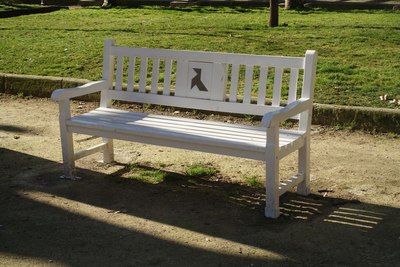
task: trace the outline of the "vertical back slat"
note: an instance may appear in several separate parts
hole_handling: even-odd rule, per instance
[[[151,93],[156,94],[158,90],[158,85],[159,63],[159,59],[153,59],[152,72],[151,90]]]
[[[267,86],[268,71],[268,67],[264,66],[261,66],[260,69],[260,73],[259,84],[257,101],[257,105],[265,105],[266,94]]]
[[[172,60],[165,60],[165,65],[164,78],[163,95],[170,95],[170,91],[171,77],[172,64]]]
[[[237,102],[238,81],[239,77],[239,69],[240,65],[233,64],[232,66],[231,73],[230,86],[229,97],[229,101],[232,102]]]
[[[122,86],[123,74],[124,57],[123,56],[119,56],[117,60],[116,78],[116,82],[115,87],[116,90],[122,90]]]
[[[147,59],[146,57],[142,57],[141,59],[140,70],[140,75],[139,88],[139,92],[140,92],[144,93],[146,90],[147,70]]]
[[[244,90],[243,103],[249,103],[251,102],[252,88],[253,73],[253,69],[254,69],[252,65],[246,65],[245,76],[245,85]]]
[[[297,97],[298,77],[299,73],[299,69],[293,68],[292,68],[290,72],[289,92],[288,95],[288,104],[292,102],[296,101]]]
[[[135,65],[135,57],[129,57],[128,68],[128,78],[127,91],[133,91],[134,83]]]
[[[176,80],[174,92],[175,96],[186,97],[186,93],[187,93],[186,89],[188,80],[188,74],[189,62],[186,60],[177,60],[176,63]]]
[[[280,104],[281,97],[282,83],[283,72],[283,68],[280,68],[276,67],[275,70],[274,80],[273,93],[272,106],[279,106]]]

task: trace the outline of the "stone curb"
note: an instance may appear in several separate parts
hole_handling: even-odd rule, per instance
[[[347,106],[319,104],[314,104],[313,119],[313,124],[315,124],[361,130],[372,132],[388,132],[400,134],[400,109],[375,108]],[[28,96],[43,97],[49,98],[53,90],[60,88],[66,88],[77,87],[88,82],[90,80],[58,77],[10,74],[0,73],[0,92],[8,94]],[[94,101],[99,100],[99,94],[94,94],[80,98],[81,100],[90,101]]]
[[[377,108],[365,107],[319,104],[314,104],[313,115],[313,124],[326,125],[326,126],[341,127],[357,130],[362,130],[371,132],[395,133],[400,134],[400,109]]]
[[[8,94],[17,95],[40,97],[50,98],[52,91],[56,89],[63,88],[71,88],[79,86],[89,82],[91,80],[60,77],[45,76],[29,75],[9,74],[5,73],[0,73],[0,92]],[[94,94],[81,98],[82,100],[91,101],[97,100],[100,98]]]

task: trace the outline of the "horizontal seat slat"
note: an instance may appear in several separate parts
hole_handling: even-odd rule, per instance
[[[129,114],[125,116],[133,116],[129,119],[137,120],[133,117],[136,116],[143,120],[141,124],[145,127],[146,123],[146,119],[148,120],[147,125],[155,127],[165,128],[169,130],[178,130],[178,127],[182,131],[198,132],[199,135],[203,134],[207,136],[214,133],[214,137],[222,138],[225,134],[228,139],[237,139],[240,141],[247,139],[256,142],[260,142],[264,145],[266,141],[265,136],[265,129],[266,128],[235,124],[236,125],[217,122],[197,120],[175,117],[168,117],[157,115],[138,113]],[[281,129],[280,134],[280,146],[282,148],[293,142],[294,136],[302,136],[305,132]],[[103,111],[99,118],[103,120],[105,116],[109,118],[105,120],[114,121],[121,121],[114,116],[106,116]],[[110,109],[112,112],[121,113],[122,110],[116,110]],[[126,114],[127,110],[122,112]],[[125,119],[121,120],[123,124]],[[91,116],[88,113],[87,116]],[[226,128],[228,124],[229,128]]]
[[[193,119],[175,116],[168,116],[152,114],[133,112],[125,110],[114,109],[110,108],[102,108],[100,107],[93,111],[94,112],[98,112],[103,111],[106,113],[130,116],[140,116],[140,114],[143,114],[147,116],[145,117],[152,118],[161,118],[168,117],[169,120],[175,122],[181,122],[188,123],[192,122],[196,124],[197,125],[201,124],[205,126],[208,125],[213,126],[211,125],[219,126],[222,124],[227,124],[220,122],[216,121],[204,120]],[[242,129],[243,129],[244,132],[248,132],[248,130],[255,131],[261,131],[259,130],[263,127],[252,126],[239,124],[231,124],[234,125],[237,130]]]
[[[189,119],[157,115],[151,115],[144,113],[139,113],[102,108],[85,114],[74,117],[68,124],[77,127],[105,128],[111,131],[117,131],[119,130],[126,131],[133,135],[137,134],[140,135],[146,134],[151,135],[179,140],[192,140],[197,142],[200,139],[211,144],[225,146],[242,146],[242,149],[262,151],[266,146],[266,133],[264,128],[260,127],[249,126]],[[302,137],[304,133],[297,131],[282,131],[280,134],[280,147],[284,148]],[[244,131],[248,128],[248,132]]]
[[[100,108],[81,116],[89,116],[93,115],[101,119],[107,118],[113,121],[119,121],[123,123],[127,121],[135,121],[140,120],[144,122],[147,120],[151,123],[170,126],[171,129],[180,127],[187,128],[202,129],[210,133],[215,132],[223,132],[227,130],[233,135],[244,136],[259,138],[265,141],[265,134],[266,136],[265,128],[245,125],[216,122],[204,120],[199,120],[176,117],[132,112],[113,109],[108,109]],[[281,130],[281,139],[285,140],[285,136],[302,135],[304,132],[291,130],[289,131]]]
[[[153,144],[155,140],[163,140],[166,142],[158,145],[174,146],[170,143],[172,142],[179,143],[182,149],[182,144],[196,144],[206,147],[215,146],[213,147],[232,148],[232,142],[228,142],[222,139],[214,139],[201,136],[196,136],[163,130],[164,131],[154,131],[154,128],[134,126],[119,125],[119,127],[115,127],[115,125],[109,122],[102,122],[76,119],[67,124],[75,131],[73,132],[82,133],[90,133],[90,131],[86,131],[86,129],[96,130],[102,132],[105,137],[108,131],[112,135],[120,135],[118,139],[134,141],[136,136],[144,140],[140,142]],[[251,146],[245,143],[235,143],[235,149],[257,152],[262,152],[262,148],[255,145]],[[190,145],[186,145],[186,149],[191,149]]]
[[[219,131],[212,131],[202,128],[193,126],[177,125],[172,125],[168,120],[162,121],[137,120],[134,122],[125,122],[120,119],[113,119],[111,123],[126,125],[151,128],[158,130],[172,131],[184,134],[187,134],[195,136],[203,136],[205,137],[222,139],[231,141],[236,142],[244,141],[249,142],[260,143],[261,145],[265,142],[265,138],[261,138],[262,135],[250,137],[245,135],[233,135],[223,130]],[[85,119],[95,121],[99,120],[94,117],[85,118]],[[100,121],[111,122],[111,120],[100,119]]]
[[[215,121],[193,119],[180,117],[151,114],[134,112],[123,110],[108,108],[98,108],[90,113],[104,112],[100,114],[118,114],[118,116],[134,117],[136,116],[162,120],[166,120],[170,123],[183,123],[189,125],[191,124],[197,128],[200,124],[204,128],[209,128],[225,126],[229,125],[229,130],[234,133],[238,132],[242,134],[251,134],[259,136],[261,131],[264,136],[266,130],[264,127],[254,126],[239,124],[234,124]],[[287,134],[289,136],[296,135],[303,135],[304,131],[280,129],[280,136],[284,138]]]
[[[111,120],[115,120],[123,122],[126,120],[135,121],[139,121],[140,119],[144,123],[152,123],[156,124],[165,125],[175,128],[181,127],[186,128],[199,128],[200,124],[202,129],[211,132],[225,132],[227,123],[222,123],[198,120],[184,119],[180,119],[175,117],[167,116],[160,116],[142,113],[122,114],[117,115],[106,112],[99,110],[97,110],[83,115],[81,116],[93,117],[97,117],[100,119]],[[239,135],[251,137],[260,137],[260,131],[262,135],[265,135],[265,128],[259,127],[244,126],[235,125],[236,127],[231,127],[229,132],[233,135]]]

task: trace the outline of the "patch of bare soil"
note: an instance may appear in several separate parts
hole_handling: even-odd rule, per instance
[[[252,187],[245,184],[246,178],[254,176],[262,183],[265,172],[263,162],[132,143],[116,141],[116,164],[107,165],[97,162],[102,158],[99,154],[77,161],[78,173],[84,179],[77,181],[61,180],[62,171],[57,104],[45,99],[23,99],[2,95],[0,102],[0,266],[396,266],[400,260],[400,160],[399,139],[392,136],[343,131],[314,127],[312,135],[312,194],[304,198],[291,192],[281,197],[282,216],[275,221],[263,217],[265,190],[261,187]],[[133,163],[141,168],[152,170],[161,170],[169,174],[162,182],[153,184],[129,178]],[[209,164],[218,170],[216,175],[206,178],[188,177],[185,173],[186,167],[194,163]],[[288,158],[281,166],[282,177],[295,172],[295,158]],[[76,149],[99,142],[82,135],[75,135]],[[162,110],[178,116],[206,116],[198,113],[172,110]],[[91,103],[75,102],[73,112],[81,112],[91,107]],[[239,119],[208,114],[208,119],[243,120],[252,123],[251,118]],[[126,106],[131,110],[138,107]]]

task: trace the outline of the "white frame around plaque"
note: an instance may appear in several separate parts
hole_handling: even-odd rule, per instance
[[[225,96],[226,89],[227,73],[227,65],[225,64],[207,62],[191,61],[182,61],[178,62],[177,71],[177,79],[175,93],[176,96],[190,97],[193,98],[217,100],[223,100]],[[200,91],[196,84],[192,89],[192,79],[198,75],[194,69],[201,69],[201,81],[207,89],[207,91]]]

